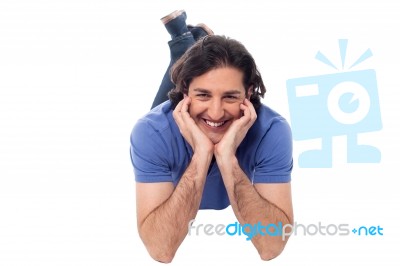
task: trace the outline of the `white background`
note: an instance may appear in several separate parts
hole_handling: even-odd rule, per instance
[[[175,9],[186,9],[189,23],[205,22],[218,34],[225,34],[242,42],[255,57],[268,88],[265,102],[289,119],[285,82],[291,78],[327,74],[336,72],[313,58],[319,49],[335,63],[340,63],[338,38],[349,39],[348,58],[354,60],[369,47],[375,55],[356,69],[376,69],[383,124],[381,131],[361,136],[360,140],[380,148],[383,161],[379,164],[347,164],[345,158],[345,137],[334,138],[334,166],[328,169],[300,169],[295,162],[292,180],[295,220],[300,223],[348,224],[356,226],[381,226],[385,236],[358,237],[354,236],[293,236],[281,256],[267,264],[272,265],[398,265],[399,227],[400,223],[397,161],[399,148],[399,48],[400,5],[395,1],[253,1],[167,1],[81,0],[41,1],[1,0],[0,5],[0,265],[160,265],[150,258],[138,236],[136,227],[134,178],[129,156],[129,135],[135,121],[149,110],[169,60],[168,35],[159,19]],[[219,263],[246,265],[264,265],[251,243],[243,237],[209,237],[203,236],[186,238],[176,255],[172,265],[212,265]],[[223,211],[200,211],[196,223],[228,224],[236,221],[229,207]],[[305,145],[295,142],[295,159]]]

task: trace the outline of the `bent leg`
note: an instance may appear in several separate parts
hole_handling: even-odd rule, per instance
[[[170,57],[171,59],[168,67],[165,73],[158,91],[154,100],[151,109],[158,105],[167,100],[168,100],[168,92],[175,87],[171,80],[170,71],[172,66],[195,42],[193,35],[189,31],[183,35],[177,37],[168,42],[170,49]]]

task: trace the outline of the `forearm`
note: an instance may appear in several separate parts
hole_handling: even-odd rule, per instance
[[[178,248],[186,236],[188,231],[188,224],[190,220],[194,219],[199,208],[204,187],[205,179],[211,158],[203,156],[198,156],[195,154],[190,163],[171,196],[148,215],[139,226],[139,232],[142,239],[151,256],[156,260],[164,262],[170,262]]]
[[[278,225],[280,222],[283,226],[286,224],[292,224],[292,219],[291,214],[286,213],[274,203],[263,197],[259,194],[249,179],[240,167],[235,157],[227,160],[219,158],[218,166],[222,165],[220,169],[228,194],[232,208],[240,224],[248,224],[255,225],[260,222],[263,226],[270,224]],[[252,242],[258,251],[262,259],[267,260],[274,258],[281,253],[287,241],[286,237],[283,241],[281,236],[272,236],[267,233],[263,235],[257,234],[251,238]]]

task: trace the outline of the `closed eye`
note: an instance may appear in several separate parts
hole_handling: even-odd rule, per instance
[[[225,101],[229,103],[234,103],[238,101],[239,99],[240,101],[240,97],[237,95],[228,95],[224,96]]]
[[[210,96],[207,94],[197,94],[196,96],[201,98],[205,98]]]
[[[228,95],[226,96],[225,97],[225,98],[232,99],[238,99],[238,97],[233,95]]]

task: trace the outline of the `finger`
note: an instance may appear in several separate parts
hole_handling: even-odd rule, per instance
[[[255,111],[253,114],[251,107],[252,106],[248,106],[245,104],[241,104],[240,107],[243,112],[243,115],[240,120],[241,120],[241,125],[247,129],[248,129],[252,126],[255,120],[254,114],[255,115],[256,115]]]
[[[183,122],[181,112],[182,107],[184,103],[185,99],[184,99],[180,101],[177,105],[173,112],[173,116],[178,125],[178,126],[182,125]]]
[[[186,97],[184,102],[182,106],[181,113],[183,121],[189,124],[190,123],[194,122],[191,117],[189,113],[189,109],[191,101],[191,99],[190,97]]]
[[[185,96],[185,98],[183,100],[181,111],[182,112],[188,112],[190,103],[191,103],[191,98],[187,96]]]
[[[246,99],[245,98],[244,104],[247,106],[250,113],[251,120],[254,121],[256,120],[257,116],[257,114],[253,104],[252,104],[250,100]]]
[[[177,105],[174,110],[174,112],[180,112],[185,99],[182,99]]]
[[[240,107],[241,111],[242,109],[243,115],[241,118],[241,120],[247,123],[251,120],[251,113],[249,109],[249,107],[244,104],[241,104]]]

